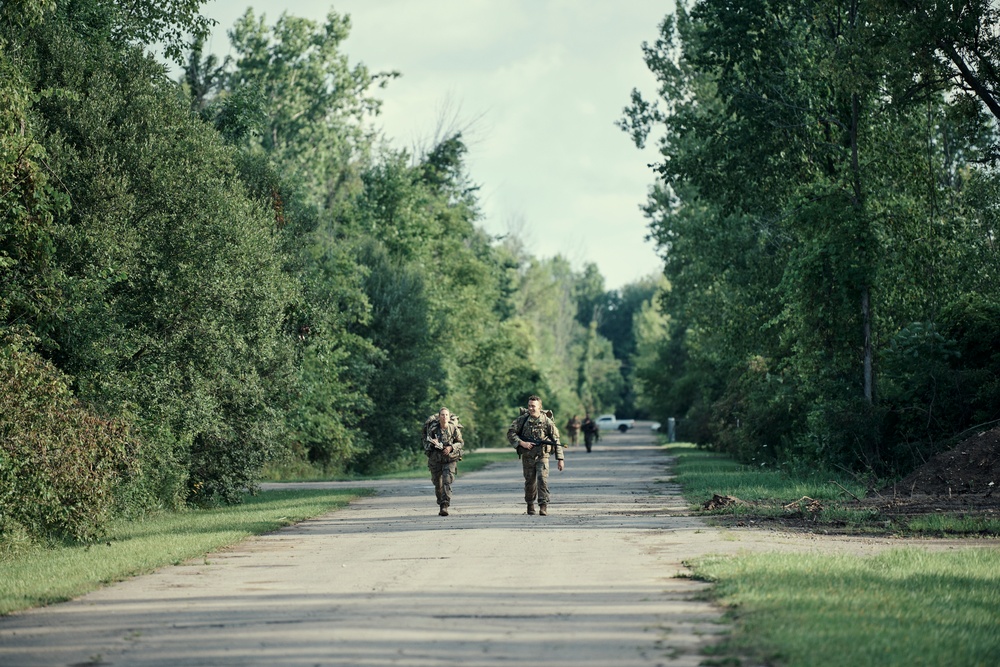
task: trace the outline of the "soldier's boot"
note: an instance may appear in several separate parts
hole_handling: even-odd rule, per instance
[[[539,515],[544,516],[548,515],[547,514],[547,505],[545,504],[540,504],[539,507]]]
[[[533,503],[528,503],[527,506],[527,514],[530,515],[534,515],[535,513],[535,507]]]
[[[448,516],[449,514],[448,508],[449,506],[445,504],[440,506],[439,516]]]

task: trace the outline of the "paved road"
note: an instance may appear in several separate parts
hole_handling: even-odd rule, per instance
[[[703,661],[699,649],[722,632],[717,609],[697,598],[703,584],[674,576],[684,569],[680,561],[718,546],[718,534],[687,514],[669,481],[668,459],[656,446],[648,428],[641,424],[629,434],[608,433],[589,455],[581,446],[570,449],[565,472],[551,471],[552,500],[549,517],[526,516],[518,459],[457,478],[451,517],[438,517],[429,479],[383,483],[377,496],[359,500],[343,510],[241,543],[234,548],[97,591],[77,600],[0,619],[0,663],[3,667],[101,665],[157,666],[214,665],[430,666],[543,665],[557,667],[689,666]]]

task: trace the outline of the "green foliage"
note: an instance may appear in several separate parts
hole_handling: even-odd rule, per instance
[[[665,423],[674,414],[685,414],[686,410],[674,411],[674,402],[669,395],[674,388],[673,382],[664,382],[661,366],[671,355],[669,349],[672,344],[670,334],[672,322],[671,316],[664,311],[663,303],[670,290],[670,284],[661,275],[654,285],[654,291],[642,302],[632,316],[632,337],[634,348],[629,360],[631,390],[638,414],[654,417]]]
[[[640,418],[648,416],[648,411],[640,407],[637,401],[635,369],[631,359],[636,355],[638,344],[636,324],[644,305],[650,301],[658,290],[658,282],[662,277],[652,276],[626,285],[619,290],[612,290],[606,294],[604,306],[597,320],[599,333],[611,342],[614,358],[620,361],[621,382],[618,396],[608,401],[615,405],[615,410],[618,414]]]
[[[361,419],[371,412],[372,402],[368,392],[375,363],[384,356],[370,341],[351,330],[369,321],[369,303],[364,292],[363,273],[351,248],[338,239],[320,210],[307,202],[302,190],[280,176],[266,155],[242,149],[236,159],[242,180],[261,207],[267,207],[277,230],[285,272],[298,287],[292,301],[286,305],[284,316],[285,334],[295,347],[294,364],[290,360],[289,396],[285,417],[289,440],[282,445],[279,458],[300,457],[331,472],[342,470],[353,460],[368,451],[368,440],[357,429]]]
[[[880,3],[786,2],[741,6],[707,0],[668,16],[655,43],[645,46],[646,62],[660,83],[658,102],[649,102],[636,92],[620,126],[641,146],[656,128],[663,161],[646,209],[652,233],[663,254],[670,288],[662,303],[671,323],[661,350],[661,369],[649,366],[639,374],[645,390],[656,392],[658,417],[672,416],[693,427],[688,436],[738,455],[796,465],[835,464],[884,472],[909,466],[944,437],[969,427],[971,416],[956,397],[958,357],[942,355],[944,341],[917,339],[906,327],[917,320],[945,336],[949,307],[970,295],[996,292],[995,232],[997,191],[991,171],[976,164],[991,155],[996,130],[949,78],[934,78],[911,55],[928,47],[926,27],[914,24],[911,8]],[[947,39],[967,46],[993,13],[977,6],[959,32],[950,26]],[[975,56],[980,79],[988,81],[993,39]],[[955,352],[965,343],[951,335]]]
[[[465,171],[466,146],[459,133],[445,137],[423,156],[374,152],[370,122],[380,104],[370,91],[395,75],[370,73],[341,52],[350,21],[332,11],[323,25],[284,15],[271,27],[248,11],[231,31],[235,58],[220,61],[202,51],[208,23],[197,14],[200,0],[55,2],[2,4],[0,10],[0,328],[24,334],[15,360],[36,375],[68,416],[58,437],[89,427],[80,447],[119,442],[127,428],[128,452],[113,460],[129,469],[129,484],[101,480],[87,525],[63,531],[90,538],[114,515],[135,518],[153,509],[240,502],[266,469],[299,468],[331,475],[404,469],[421,460],[417,431],[423,418],[444,403],[462,417],[469,446],[496,444],[527,395],[541,392],[550,407],[579,411],[584,401],[609,408],[622,394],[618,354],[591,317],[579,318],[582,300],[604,303],[603,280],[593,265],[578,276],[563,258],[539,263],[479,230],[478,190]],[[142,51],[154,40],[176,59],[190,38],[191,48],[181,83],[166,81],[162,65]],[[22,444],[49,439],[56,416],[40,411],[38,419],[7,419]],[[41,520],[24,518],[4,525],[5,548],[51,528]],[[20,444],[9,470],[33,460]]]
[[[128,422],[103,418],[74,398],[69,390],[68,379],[49,363],[27,349],[22,340],[9,337],[0,342],[0,501],[0,542],[6,541],[7,536],[22,529],[36,541],[66,538],[91,542],[100,536],[115,507],[117,494],[137,470],[139,442]]]
[[[251,141],[261,147],[288,180],[302,184],[311,202],[327,208],[357,189],[355,160],[364,159],[370,139],[361,121],[378,112],[380,102],[368,92],[372,86],[393,77],[395,73],[371,74],[363,64],[350,66],[347,55],[339,51],[350,30],[349,18],[331,11],[321,26],[309,20],[284,14],[270,27],[249,8],[230,32],[236,67],[229,75],[225,90],[238,96],[249,90],[263,98],[266,123]]]
[[[414,266],[392,259],[386,250],[373,244],[366,248],[360,259],[368,270],[365,282],[366,293],[372,305],[371,319],[364,331],[365,337],[386,354],[374,364],[372,382],[369,393],[375,408],[362,422],[361,426],[372,442],[371,451],[357,464],[362,471],[383,470],[399,463],[409,463],[422,453],[418,427],[426,416],[433,386],[441,382],[442,375],[440,354],[434,348],[424,279]]]
[[[193,117],[154,61],[131,48],[120,50],[73,32],[71,23],[52,22],[37,26],[21,54],[38,87],[53,92],[40,98],[33,109],[45,127],[38,140],[46,147],[49,167],[69,196],[73,208],[61,218],[54,244],[59,258],[61,305],[45,313],[55,346],[53,361],[74,377],[77,396],[114,414],[132,414],[145,437],[160,440],[163,468],[149,472],[174,481],[187,479],[187,493],[200,502],[236,498],[253,480],[281,432],[280,409],[289,351],[281,332],[282,314],[293,288],[283,275],[270,217],[247,198],[233,168],[231,153],[212,130]],[[179,494],[167,492],[166,504]]]
[[[56,220],[68,210],[69,199],[46,169],[46,151],[34,140],[32,123],[28,113],[32,96],[14,60],[0,52],[0,327],[12,326],[21,330],[30,329],[37,337],[47,337],[51,330],[51,323],[46,316],[60,301],[60,270],[55,258]]]

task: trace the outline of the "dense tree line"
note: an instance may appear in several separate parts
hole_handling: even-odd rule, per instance
[[[654,356],[646,345],[638,382],[660,417],[680,417],[684,435],[761,464],[842,466],[887,475],[908,470],[970,430],[1000,420],[1000,258],[996,212],[1000,197],[997,163],[1000,73],[1000,12],[993,2],[962,1],[927,4],[903,0],[772,0],[744,3],[702,0],[683,4],[662,23],[658,40],[644,46],[646,62],[660,83],[655,101],[636,92],[620,124],[641,147],[654,134],[662,157],[646,209],[652,234],[661,248],[669,287],[660,303],[662,334]]]
[[[476,189],[464,167],[466,147],[459,132],[440,137],[424,154],[390,150],[371,128],[379,106],[376,91],[395,76],[352,64],[340,47],[350,28],[349,18],[331,12],[322,24],[283,14],[272,26],[249,10],[229,32],[235,57],[221,62],[199,47],[210,26],[198,13],[200,0],[6,0],[0,11],[0,542],[51,537],[94,538],[109,518],[189,505],[238,501],[270,468],[307,467],[320,474],[387,471],[420,461],[419,424],[443,402],[462,417],[470,446],[497,444],[525,396],[539,391],[559,413],[613,409],[623,392],[622,365],[591,301],[613,299],[593,265],[575,272],[562,257],[539,259],[516,237],[492,238],[481,229]],[[184,69],[179,82],[146,49],[156,43]]]

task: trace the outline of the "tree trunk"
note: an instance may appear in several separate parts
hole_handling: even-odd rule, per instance
[[[864,397],[869,404],[873,404],[873,349],[871,335],[871,323],[870,290],[867,284],[862,290],[861,304],[863,319],[863,367]]]

